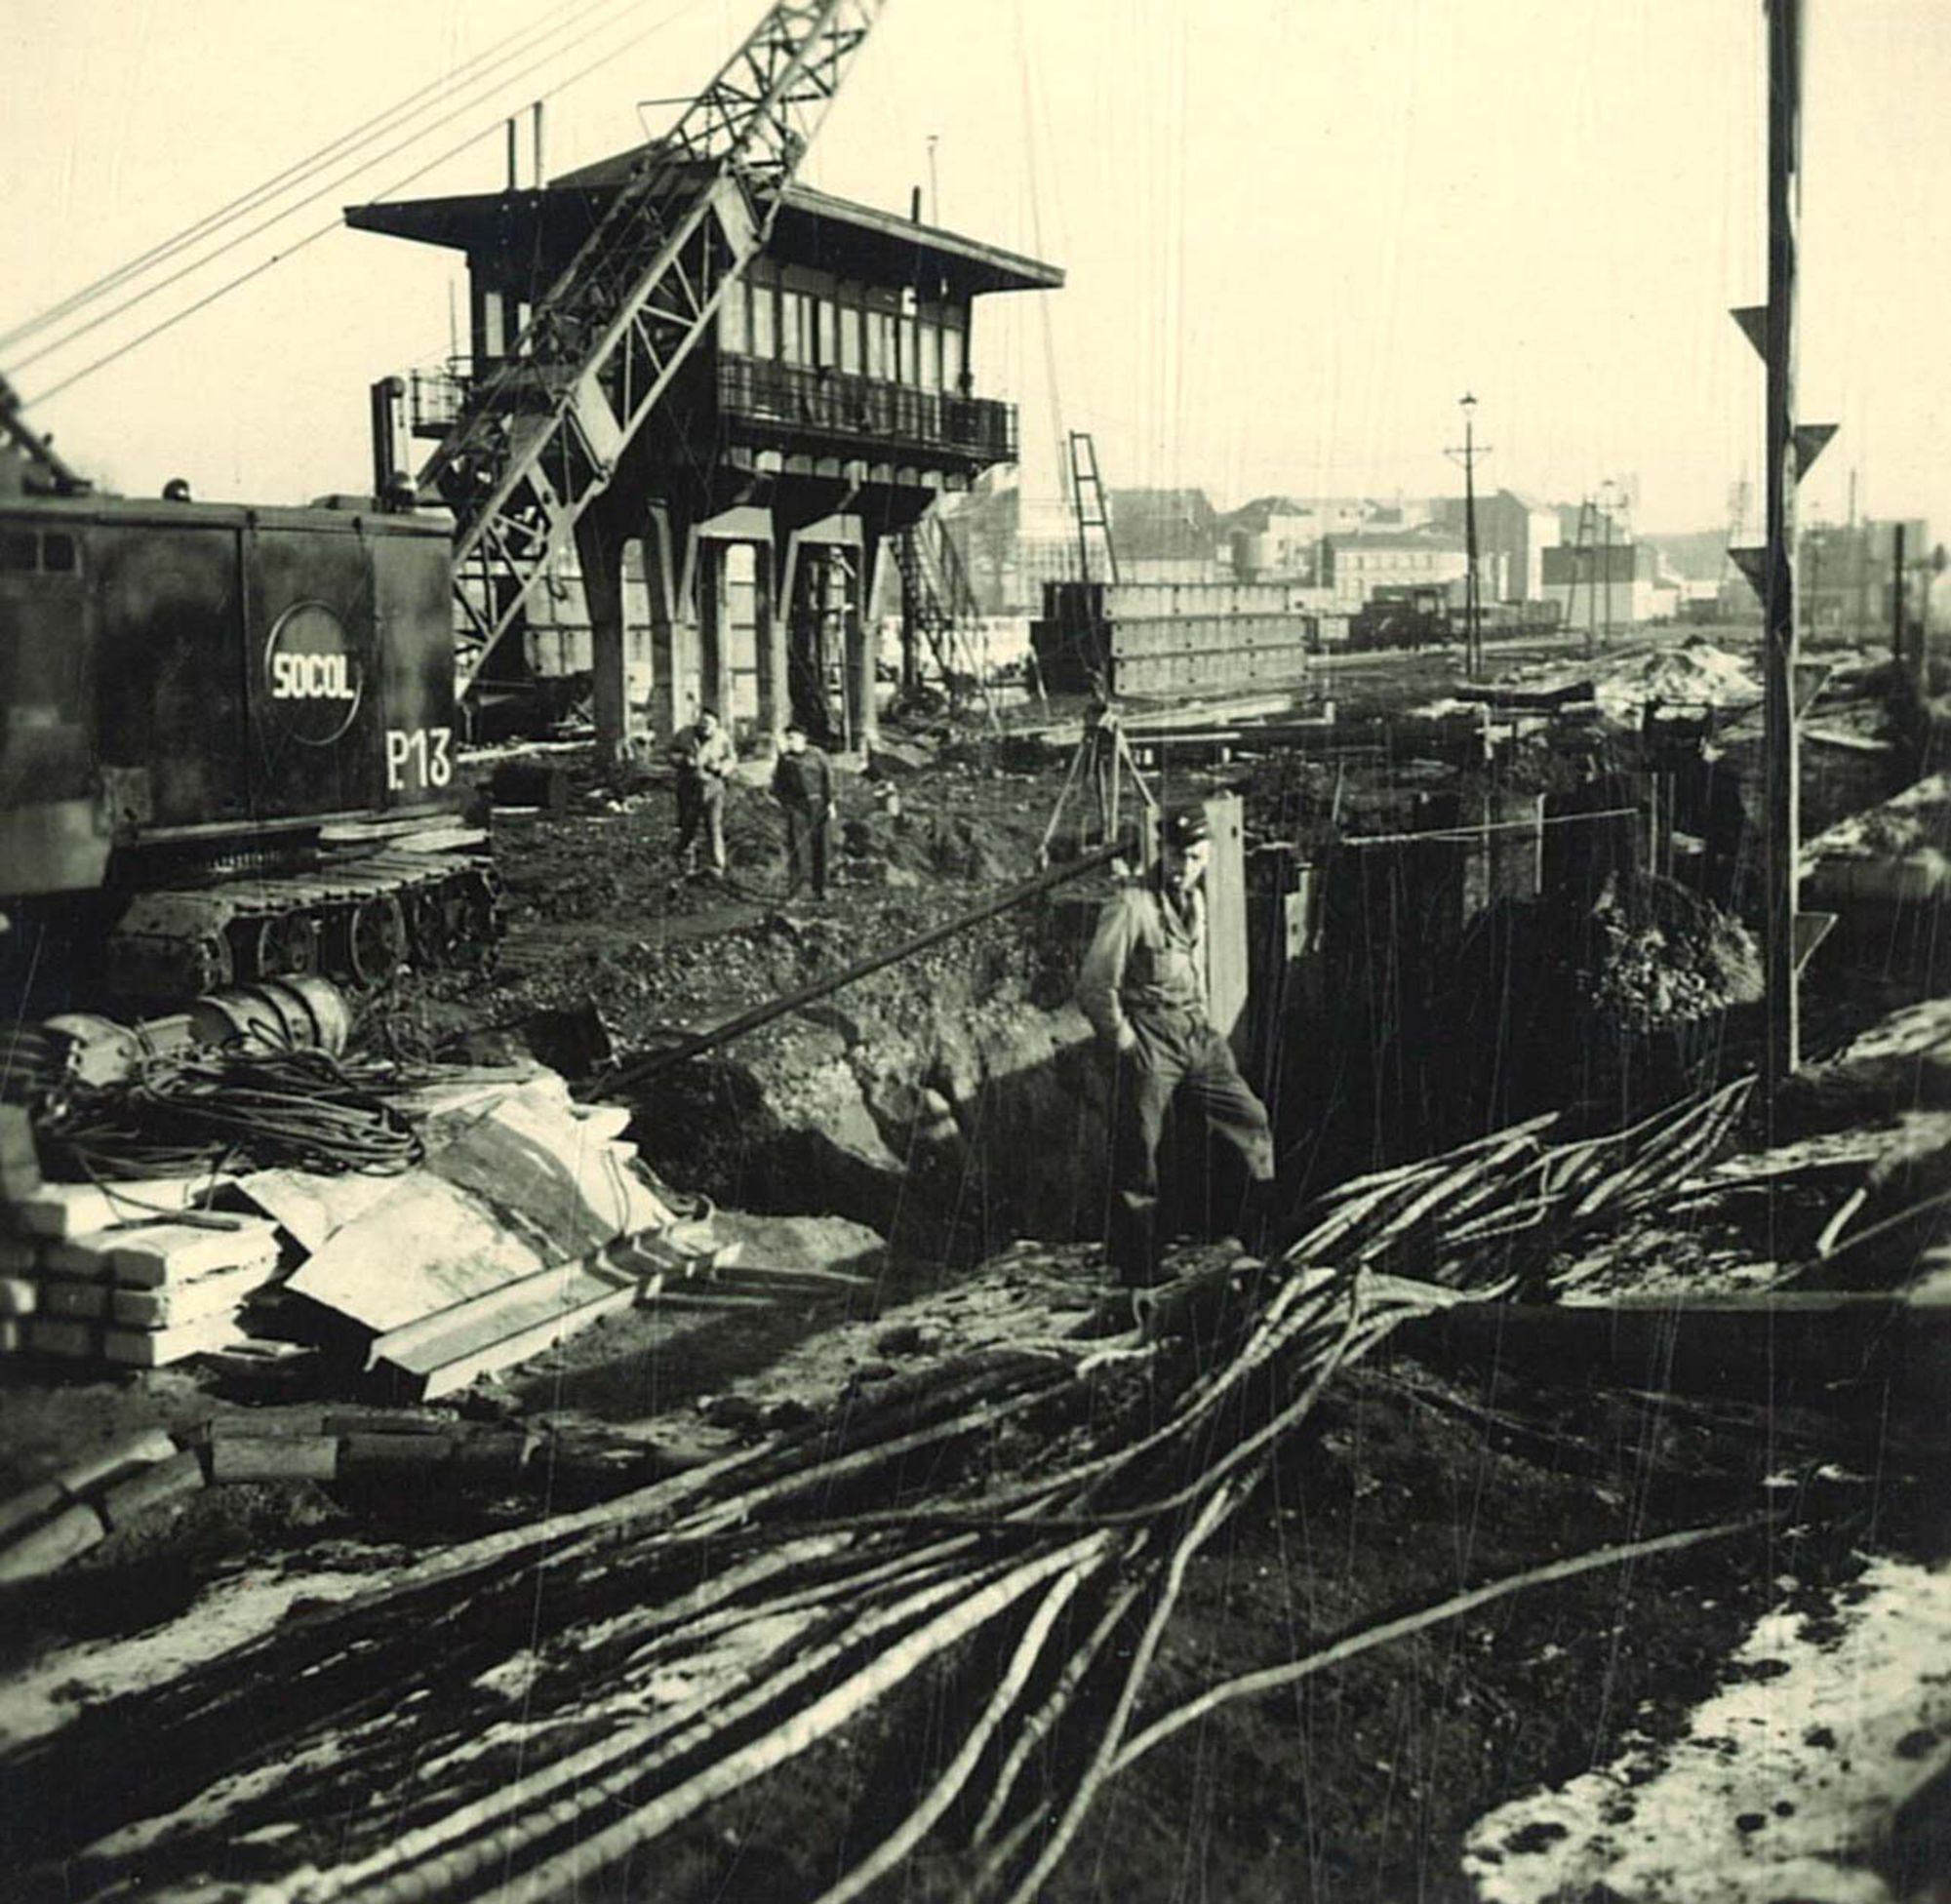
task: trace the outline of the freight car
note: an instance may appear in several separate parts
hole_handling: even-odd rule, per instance
[[[173,1001],[226,984],[318,972],[356,985],[375,985],[406,963],[437,965],[475,956],[496,934],[496,885],[490,862],[454,847],[463,789],[456,774],[449,530],[444,519],[383,513],[376,506],[265,508],[94,496],[0,401],[0,908],[11,1010],[66,997]]]

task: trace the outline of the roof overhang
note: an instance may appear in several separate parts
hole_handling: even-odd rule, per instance
[[[787,186],[768,250],[781,261],[860,274],[885,283],[945,281],[964,294],[1059,288],[1065,281],[1061,268],[973,238],[797,184]],[[348,226],[470,254],[511,257],[559,256],[578,246],[642,155],[634,150],[565,175],[542,189],[375,203],[345,208]]]

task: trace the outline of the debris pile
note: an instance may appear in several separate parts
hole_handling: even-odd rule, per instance
[[[1730,654],[1702,637],[1692,637],[1677,650],[1661,650],[1634,656],[1596,678],[1593,694],[1604,712],[1615,720],[1636,725],[1644,711],[1652,706],[1680,707],[1743,708],[1760,700],[1763,687],[1752,661]]]
[[[251,1341],[254,1333],[364,1354],[364,1368],[425,1399],[525,1357],[646,1293],[665,1268],[683,1271],[716,1253],[681,1201],[651,1178],[623,1137],[630,1111],[576,1103],[562,1075],[531,1061],[498,1068],[348,1066],[317,1050],[275,1051],[233,1045],[148,1058],[127,1079],[86,1088],[67,1080],[28,1109],[7,1104],[7,1174],[0,1206],[0,1344],[31,1353],[126,1368],[155,1368]],[[41,1164],[75,1180],[42,1181]]]

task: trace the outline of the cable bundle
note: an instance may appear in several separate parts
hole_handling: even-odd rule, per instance
[[[241,1160],[259,1168],[287,1167],[325,1172],[397,1173],[417,1165],[424,1155],[423,1141],[403,1117],[340,1061],[316,1049],[278,1051],[237,1048],[146,1060],[132,1083],[81,1096],[45,1133],[94,1176],[156,1176],[230,1167]]]
[[[1160,1743],[1220,1705],[1295,1684],[1340,1660],[1540,1584],[1757,1530],[1765,1513],[1656,1533],[1472,1587],[1411,1614],[1322,1642],[1254,1675],[1205,1683],[1192,1655],[1153,1673],[1194,1559],[1253,1497],[1333,1381],[1403,1325],[1458,1299],[1508,1295],[1533,1249],[1654,1202],[1713,1152],[1747,1097],[1746,1081],[1607,1138],[1552,1146],[1532,1127],[1344,1186],[1306,1212],[1306,1232],[1181,1375],[1155,1354],[1077,1343],[1004,1350],[925,1371],[872,1401],[617,1498],[432,1558],[375,1591],[217,1656],[177,1684],[121,1703],[44,1756],[18,1810],[34,1818],[33,1789],[73,1795],[99,1848],[63,1863],[101,1897],[134,1872],[107,1849],[122,1823],[167,1813],[175,1874],[224,1868],[243,1818],[322,1816],[352,1788],[399,1795],[385,1806],[339,1806],[320,1866],[289,1869],[255,1894],[295,1904],[550,1898],[689,1869],[706,1807],[743,1792],[740,1825],[764,1812],[756,1782],[907,1687],[929,1693],[931,1731],[914,1796],[892,1795],[871,1848],[849,1825],[850,1870],[831,1872],[822,1904],[952,1872],[954,1895],[1032,1904],[1108,1783]],[[460,1694],[505,1683],[510,1659],[522,1661],[520,1705],[484,1729]],[[1378,1255],[1429,1244],[1429,1281],[1374,1272]],[[173,1785],[113,1743],[169,1737]],[[1017,1433],[1033,1434],[1047,1460],[1005,1451]],[[930,1692],[927,1672],[956,1671],[952,1692]],[[924,1877],[904,1867],[922,1849],[937,1861]],[[267,1718],[268,1679],[290,1690]],[[329,1766],[303,1748],[329,1735]],[[1137,1377],[1115,1407],[1121,1368]]]

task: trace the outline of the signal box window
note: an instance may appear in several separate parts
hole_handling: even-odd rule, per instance
[[[719,341],[721,349],[732,354],[748,354],[750,350],[749,300],[750,293],[746,284],[736,280],[728,291],[720,308]]]
[[[862,313],[856,306],[843,305],[839,309],[838,367],[844,374],[857,375],[861,372],[862,352]]]
[[[20,573],[34,573],[37,568],[37,537],[33,533],[0,532],[0,572]]]

